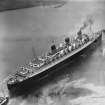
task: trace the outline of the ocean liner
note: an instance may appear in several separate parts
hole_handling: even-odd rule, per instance
[[[26,65],[28,66],[23,66],[18,69],[13,75],[9,76],[8,80],[7,81],[7,86],[10,91],[15,90],[15,91],[19,89],[32,87],[38,81],[42,79],[47,75],[48,75],[53,72],[54,72],[63,66],[67,63],[69,63],[71,59],[78,56],[82,53],[92,45],[98,41],[100,41],[102,36],[103,31],[102,30],[98,32],[94,33],[91,33],[91,35],[85,34],[82,33],[82,30],[79,30],[77,34],[75,36],[72,41],[71,41],[69,37],[66,37],[64,41],[57,46],[54,43],[51,47],[51,50],[47,53],[42,56],[36,57],[38,58],[34,58]]]

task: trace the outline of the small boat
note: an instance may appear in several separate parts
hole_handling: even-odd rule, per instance
[[[9,101],[9,97],[6,97],[0,96],[0,105],[7,105],[8,101]]]

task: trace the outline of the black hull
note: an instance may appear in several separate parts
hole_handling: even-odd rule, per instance
[[[17,93],[20,92],[21,93],[22,92],[23,93],[29,90],[31,89],[29,88],[36,87],[37,87],[37,83],[42,82],[43,82],[43,79],[48,79],[49,76],[51,76],[51,74],[55,74],[53,73],[58,71],[65,66],[65,68],[68,63],[69,65],[71,61],[79,59],[80,55],[84,54],[86,52],[92,48],[94,47],[95,49],[97,47],[97,43],[98,45],[101,41],[101,39],[102,35],[101,35],[95,40],[94,41],[94,42],[90,44],[90,45],[86,47],[82,50],[70,57],[54,66],[49,69],[45,70],[45,71],[40,73],[36,75],[21,82],[14,84],[9,85],[11,84],[7,84],[7,86],[9,90],[10,94],[12,94],[12,95]]]

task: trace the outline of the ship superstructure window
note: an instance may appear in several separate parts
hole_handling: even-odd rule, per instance
[[[16,74],[15,73],[16,77],[21,76],[22,77],[26,77],[29,72],[29,70],[25,67],[20,67],[20,71],[19,69]]]
[[[44,63],[45,59],[41,57],[36,58],[38,59],[34,59],[29,62],[29,66],[32,67],[37,68],[41,67]]]

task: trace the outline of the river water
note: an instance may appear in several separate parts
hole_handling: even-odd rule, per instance
[[[88,16],[92,17],[94,21],[92,28],[93,31],[97,31],[101,29],[105,28],[105,20],[104,22],[105,14],[105,2],[98,1],[91,2],[93,1],[87,2],[78,2],[69,2],[65,5],[59,8],[49,7],[50,6],[42,7],[37,7],[25,9],[10,11],[0,13],[0,50],[0,67],[1,65],[0,74],[0,80],[2,81],[10,74],[16,71],[16,67],[19,65],[22,65],[26,63],[35,56],[41,55],[49,49],[51,44],[53,40],[57,44],[64,39],[65,36],[70,36],[74,35],[81,25],[84,19]],[[104,105],[105,103],[105,47],[105,38],[103,33],[102,44],[96,48],[93,52],[88,54],[88,56],[81,60],[76,62],[72,65],[67,66],[66,69],[62,70],[58,74],[54,75],[54,78],[41,86],[38,90],[34,90],[25,97],[21,96],[11,98],[8,105]],[[34,55],[32,49],[34,47]],[[3,85],[0,87],[3,88]]]

